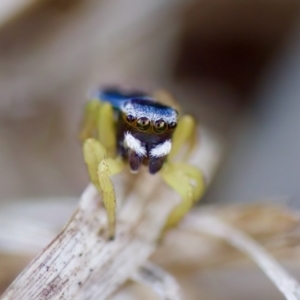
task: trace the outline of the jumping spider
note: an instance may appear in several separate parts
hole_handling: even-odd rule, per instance
[[[112,240],[115,234],[116,212],[116,202],[114,188],[110,177],[122,171],[127,162],[131,171],[137,173],[141,166],[146,164],[151,174],[159,173],[165,182],[182,197],[181,203],[171,212],[165,225],[165,229],[176,225],[190,209],[195,202],[204,194],[205,185],[201,171],[183,161],[173,161],[183,147],[186,158],[195,145],[196,133],[196,121],[189,115],[184,115],[179,118],[172,97],[165,92],[159,91],[152,96],[138,92],[127,92],[114,88],[108,88],[96,92],[86,106],[81,136],[83,143],[83,149],[84,159],[87,165],[91,181],[103,196],[103,202],[107,213],[109,225],[109,236]]]

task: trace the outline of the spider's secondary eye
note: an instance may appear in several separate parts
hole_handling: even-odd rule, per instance
[[[161,119],[154,122],[154,131],[158,133],[162,133],[166,131],[167,127],[167,125],[165,121]]]
[[[130,123],[134,122],[136,118],[132,115],[127,115],[126,118],[126,120]]]
[[[150,121],[149,119],[145,117],[142,117],[138,119],[137,122],[137,128],[144,131],[148,130],[150,127]]]
[[[170,123],[169,124],[169,128],[172,129],[176,128],[177,124],[176,122],[172,122]]]

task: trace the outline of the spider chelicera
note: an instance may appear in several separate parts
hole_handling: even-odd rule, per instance
[[[128,92],[114,88],[108,88],[95,92],[86,106],[82,129],[80,136],[83,143],[83,152],[85,161],[87,165],[91,181],[103,196],[103,202],[108,216],[109,238],[113,239],[115,235],[116,212],[116,198],[113,184],[110,177],[115,174],[120,173],[128,162],[131,171],[135,173],[144,165],[148,167],[150,174],[159,173],[165,182],[182,197],[182,201],[173,210],[166,221],[165,229],[176,225],[190,209],[195,202],[204,194],[205,184],[201,171],[185,162],[188,155],[194,148],[196,136],[196,123],[193,117],[186,115],[179,117],[172,97],[164,91],[159,91],[151,95],[133,91]],[[179,155],[182,148],[184,148],[184,155]],[[179,156],[181,160],[174,160]]]

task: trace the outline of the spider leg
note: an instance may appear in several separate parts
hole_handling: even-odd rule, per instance
[[[109,234],[109,239],[113,239],[115,235],[116,211],[116,198],[114,189],[113,184],[109,177],[122,171],[124,166],[123,161],[119,156],[119,159],[113,159],[109,158],[107,159],[103,159],[98,166],[98,178],[102,192],[103,197],[103,201],[107,214],[108,218]]]
[[[110,157],[114,157],[116,153],[116,132],[114,116],[114,112],[112,107],[110,103],[106,102],[102,102],[100,108],[98,112],[97,121],[97,125],[98,139],[101,143],[106,149]]]
[[[97,99],[93,99],[86,104],[84,110],[84,116],[82,121],[81,128],[79,135],[79,138],[82,142],[87,139],[92,137],[96,137],[97,135],[97,119],[99,111],[101,104],[99,100]]]
[[[115,122],[113,109],[110,103],[106,102],[103,102],[99,99],[92,99],[86,104],[85,109],[84,116],[79,137],[80,140],[83,141],[89,138],[93,137],[98,139],[103,145],[107,150],[110,156],[115,156],[116,145]]]
[[[111,158],[107,158],[107,152],[104,146],[98,141],[95,139],[91,138],[84,141],[83,149],[84,159],[87,165],[90,178],[92,182],[98,190],[103,196],[103,201],[107,214],[109,226],[109,238],[113,240],[115,233],[115,228],[116,202],[116,198],[113,184],[110,177],[115,174],[120,173],[123,169],[124,163],[121,157]]]
[[[182,198],[181,202],[176,206],[170,214],[167,221],[166,220],[165,229],[175,226],[185,215],[191,208],[194,203],[204,194],[205,188],[205,183],[202,172],[197,168],[187,164],[179,162],[177,163],[166,162],[163,167],[160,173],[166,183],[179,194]]]
[[[119,156],[115,157],[116,149],[116,133],[114,115],[113,109],[110,103],[104,102],[97,100],[92,100],[87,104],[84,131],[82,132],[89,133],[92,127],[93,133],[91,138],[84,139],[83,150],[84,159],[87,165],[90,179],[91,181],[102,195],[103,197],[103,202],[107,213],[109,230],[109,236],[112,240],[115,234],[116,212],[116,198],[113,184],[110,177],[122,171],[124,164],[123,159]],[[94,136],[94,130],[97,134],[97,140]]]
[[[198,200],[204,195],[206,184],[202,172],[197,168],[183,161],[173,161],[171,160],[181,152],[181,147],[186,146],[183,158],[186,159],[190,153],[194,148],[196,140],[196,122],[194,118],[188,115],[184,115],[180,120],[172,138],[172,150],[162,168],[160,173],[165,182],[181,196],[181,201],[173,210],[170,214],[165,224],[165,229],[175,226],[185,215],[190,210],[197,200]]]

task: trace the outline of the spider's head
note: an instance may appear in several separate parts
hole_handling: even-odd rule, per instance
[[[124,133],[124,145],[128,150],[128,159],[132,170],[137,171],[141,163],[146,161],[149,165],[149,169],[150,173],[155,173],[160,170],[167,156],[171,152],[172,142],[171,138],[177,125],[178,114],[176,110],[168,106],[156,102],[152,99],[142,99],[136,98],[123,102],[121,109],[125,128]]]

